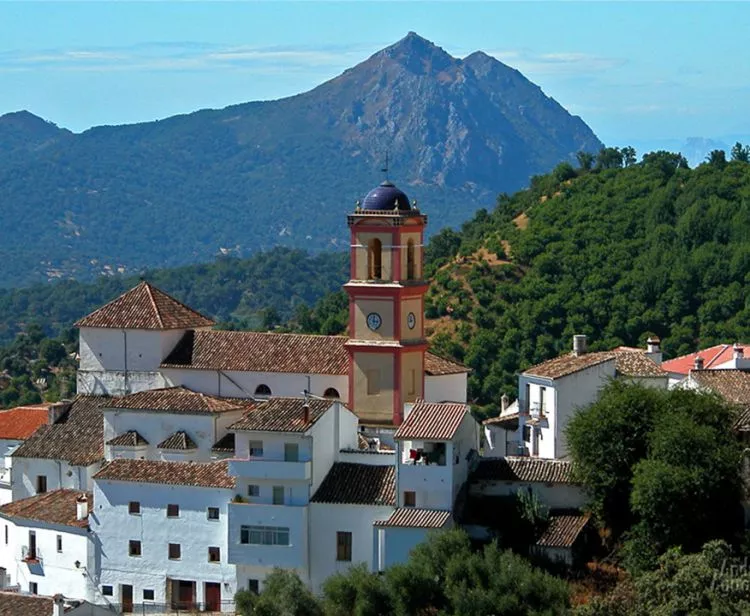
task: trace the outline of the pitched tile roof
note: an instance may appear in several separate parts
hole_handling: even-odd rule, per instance
[[[45,425],[48,421],[49,413],[46,404],[30,406],[22,406],[0,412],[0,439],[17,440],[24,440],[30,437],[40,426]]]
[[[717,394],[729,402],[743,406],[750,406],[750,372],[733,369],[706,369],[702,370],[691,370],[690,375],[691,379],[700,387],[705,388]]]
[[[520,413],[516,412],[498,416],[486,419],[482,422],[484,426],[485,425],[504,425],[502,424],[518,425],[520,416]]]
[[[182,386],[142,391],[121,397],[113,398],[108,408],[156,411],[164,411],[172,413],[180,412],[192,414],[220,413],[230,411],[236,411],[247,407],[253,402],[249,401],[241,402],[235,398],[230,399],[213,396],[191,390]]]
[[[548,521],[548,525],[546,529],[537,541],[535,546],[544,547],[572,547],[588,523],[589,519],[589,515],[557,515],[551,514]]]
[[[323,503],[395,506],[395,465],[376,465],[336,462],[328,473],[310,502]]]
[[[292,432],[305,432],[335,403],[333,400],[312,398],[305,399],[300,397],[274,397],[266,401],[259,403],[241,419],[229,426],[229,430],[244,430]],[[304,407],[306,403],[309,409],[306,422]]]
[[[102,460],[104,456],[103,443],[103,419],[102,408],[110,402],[111,398],[103,396],[77,395],[71,406],[54,424],[42,426],[13,453],[13,457],[56,459],[63,460],[74,466],[87,466]]]
[[[419,509],[411,507],[397,508],[387,520],[373,522],[375,526],[390,527],[419,528],[442,528],[448,522],[451,517],[451,511],[437,510]]]
[[[60,489],[29,497],[24,499],[13,501],[0,507],[0,514],[10,517],[31,520],[53,524],[85,528],[89,525],[87,519],[77,520],[77,499],[84,493],[79,490]],[[93,495],[85,492],[89,505],[89,510],[93,510]]]
[[[94,476],[94,480],[109,480],[170,485],[177,485],[231,489],[235,486],[235,479],[228,474],[228,463],[223,461],[199,463],[193,462],[121,459],[114,459],[106,465]]]
[[[74,326],[85,327],[135,329],[154,329],[161,330],[209,327],[215,325],[213,321],[190,308],[147,282],[143,281],[135,287],[109,303],[79,320]]]
[[[434,403],[418,400],[407,417],[396,432],[394,438],[398,440],[429,440],[446,441],[452,439],[469,410],[466,404],[458,403]]]
[[[622,347],[611,351],[589,352],[578,355],[571,352],[543,362],[525,370],[523,374],[551,379],[557,379],[609,361],[614,360],[616,372],[620,375],[645,378],[652,377],[667,377],[666,372],[640,349],[633,350]]]
[[[720,344],[702,350],[665,361],[662,364],[662,368],[666,371],[671,373],[687,375],[694,367],[696,356],[700,356],[704,361],[704,369],[709,369],[729,361],[733,358],[733,344]],[[750,345],[746,344],[740,344],[744,351],[746,357],[750,356]]]
[[[148,441],[135,430],[130,430],[115,437],[109,440],[106,444],[112,446],[119,446],[136,447],[148,445]]]
[[[226,434],[217,441],[212,447],[212,452],[222,453],[226,453],[235,454],[235,434],[230,432]]]
[[[471,477],[472,480],[490,480],[524,482],[564,483],[574,483],[572,476],[572,462],[565,460],[557,460],[526,457],[507,457],[503,458],[485,458],[480,460]]]
[[[51,616],[53,609],[53,598],[35,595],[26,595],[15,592],[4,592],[0,591],[0,616]]]
[[[157,445],[157,448],[169,450],[183,450],[181,451],[196,449],[197,445],[185,431],[177,431],[169,436]]]
[[[349,339],[345,336],[333,336],[281,333],[210,330],[187,331],[162,364],[162,368],[189,368],[207,370],[217,370],[314,374],[348,375],[348,356],[345,344]],[[469,371],[464,366],[427,352],[425,356],[425,374],[432,376],[454,374]]]

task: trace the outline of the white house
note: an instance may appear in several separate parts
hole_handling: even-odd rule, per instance
[[[12,454],[24,441],[32,436],[40,426],[45,425],[54,411],[50,409],[48,404],[35,405],[18,407],[0,412],[0,505],[10,502],[12,498]]]
[[[676,385],[688,376],[691,370],[733,370],[750,371],[750,358],[745,357],[746,351],[750,346],[746,344],[736,343],[732,344],[720,344],[692,353],[674,358],[670,360],[663,362],[662,367],[669,375],[669,381],[670,387]]]
[[[485,423],[488,455],[498,455],[492,451],[497,446],[501,455],[528,455],[544,458],[563,458],[568,455],[564,429],[576,410],[592,403],[598,398],[600,390],[611,380],[622,378],[645,386],[667,389],[668,375],[660,366],[661,356],[657,339],[650,339],[646,350],[623,347],[601,352],[587,352],[585,336],[577,335],[574,339],[573,351],[531,367],[519,375],[519,396],[516,407]],[[514,431],[514,438],[509,438],[509,428]]]
[[[187,610],[196,608],[217,611],[231,609],[237,586],[236,569],[229,561],[228,528],[228,506],[235,493],[235,479],[228,474],[228,462],[184,462],[124,459],[112,460],[98,472],[94,479],[94,509],[91,516],[91,528],[101,546],[101,569],[99,589],[102,596],[125,611],[163,605]]]
[[[2,548],[0,552],[0,568],[4,571],[5,587],[16,587],[19,591],[52,596],[64,589],[66,597],[82,600],[97,601],[99,546],[89,527],[89,509],[91,494],[75,490],[59,489],[11,502],[0,507],[0,523],[2,535]]]

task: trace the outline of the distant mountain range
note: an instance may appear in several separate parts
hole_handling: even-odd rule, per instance
[[[206,110],[142,124],[96,127],[77,135],[24,111],[0,116],[0,288],[59,278],[86,278],[100,273],[137,272],[140,268],[170,266],[206,260],[217,254],[244,255],[281,244],[321,251],[347,245],[345,215],[364,194],[381,180],[380,169],[388,152],[392,179],[429,214],[431,231],[461,223],[481,207],[492,207],[499,192],[512,192],[526,185],[530,176],[546,172],[563,160],[573,160],[579,150],[597,151],[602,145],[584,121],[568,112],[517,71],[479,51],[459,60],[414,33],[309,92],[276,101],[246,103],[219,110]]]

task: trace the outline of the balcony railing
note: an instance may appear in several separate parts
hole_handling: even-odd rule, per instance
[[[28,563],[42,563],[42,558],[41,551],[37,548],[30,548],[27,546],[22,546],[21,552],[21,556],[22,560]]]
[[[524,441],[518,440],[513,440],[511,441],[507,441],[506,446],[506,454],[509,456],[529,456],[529,451]]]
[[[530,416],[534,419],[542,419],[546,417],[547,405],[545,402],[529,402],[525,400],[520,402],[519,406],[521,414],[525,414]]]

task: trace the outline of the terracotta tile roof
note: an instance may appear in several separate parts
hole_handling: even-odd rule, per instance
[[[135,447],[148,445],[147,440],[135,430],[131,430],[117,436],[109,440],[106,444],[112,446],[122,446]]]
[[[79,490],[59,489],[12,502],[0,507],[0,514],[10,517],[31,520],[53,524],[84,528],[88,526],[88,519],[77,520],[77,509],[76,500],[84,493]],[[93,497],[92,493],[85,493],[89,503],[89,511],[93,510]]]
[[[735,421],[733,428],[740,432],[746,432],[750,431],[750,406],[741,411]]]
[[[0,592],[0,616],[51,616],[53,611],[53,598],[35,595],[25,595],[14,592]]]
[[[398,440],[429,440],[446,441],[452,439],[464,418],[469,412],[466,404],[458,403],[434,403],[418,400],[407,417],[396,432],[394,438]]]
[[[520,413],[512,413],[495,417],[489,418],[483,421],[483,425],[494,425],[513,424],[517,425],[520,417]]]
[[[471,371],[471,369],[457,362],[441,357],[426,351],[424,362],[425,374],[429,376],[435,376],[453,374],[466,373]]]
[[[704,369],[709,369],[729,361],[733,358],[733,344],[720,344],[702,350],[665,361],[662,364],[662,368],[666,371],[671,373],[687,375],[694,367],[695,359],[697,355],[704,359]],[[744,343],[739,345],[744,351],[745,357],[750,357],[750,345]]]
[[[308,420],[305,422],[305,398],[285,397],[274,397],[266,401],[259,403],[240,420],[229,426],[229,430],[243,430],[293,432],[305,432],[334,404],[334,400],[310,398],[306,401],[309,408]]]
[[[323,503],[395,506],[395,465],[377,465],[337,462],[332,467],[313,497],[310,502]]]
[[[235,479],[228,474],[228,465],[227,461],[207,462],[203,463],[148,460],[116,459],[107,464],[94,476],[94,480],[109,480],[170,485],[177,485],[231,489],[235,488]]]
[[[477,467],[472,474],[472,480],[490,480],[523,482],[565,483],[569,484],[574,483],[572,476],[572,462],[565,460],[557,460],[526,457],[507,457],[503,458],[485,458],[480,460]]]
[[[117,328],[122,329],[155,329],[159,330],[199,328],[213,326],[214,322],[155,287],[144,281],[124,294],[76,322],[75,327]]]
[[[705,369],[703,370],[691,370],[690,375],[691,379],[700,387],[712,391],[731,403],[750,407],[750,372],[733,369]]]
[[[157,448],[169,450],[189,450],[196,449],[197,445],[185,431],[177,431],[169,436],[157,445]]]
[[[624,376],[643,377],[667,377],[666,372],[645,354],[643,350],[631,350],[620,348],[612,351],[590,352],[579,355],[568,353],[533,366],[525,370],[523,374],[551,379],[561,378],[588,368],[614,360],[616,373]]]
[[[42,426],[13,453],[13,457],[56,459],[63,460],[74,466],[87,466],[102,460],[104,456],[103,445],[103,415],[102,410],[112,399],[108,397],[102,396],[77,395],[71,406],[54,424]]]
[[[253,402],[248,400],[241,402],[236,399],[230,399],[213,396],[191,390],[181,386],[143,391],[121,397],[113,398],[108,408],[114,408],[140,410],[166,411],[171,413],[180,412],[192,414],[220,413],[230,411],[236,411],[247,407]]]
[[[536,543],[536,546],[543,547],[572,547],[588,523],[589,519],[589,515],[553,515],[549,516],[548,526]]]
[[[230,432],[226,434],[217,441],[212,447],[212,452],[222,453],[226,453],[235,454],[235,434]]]
[[[28,438],[41,426],[47,424],[49,416],[47,405],[24,406],[18,407],[0,412],[0,439],[17,440],[24,440]]]
[[[348,356],[345,344],[349,339],[345,336],[333,336],[280,333],[207,330],[187,332],[162,364],[162,368],[194,368],[192,369],[314,374],[348,375]],[[433,376],[468,372],[467,367],[427,352],[425,356],[425,374]]]
[[[390,527],[419,528],[443,528],[451,517],[451,511],[419,509],[410,507],[406,507],[396,509],[387,520],[373,522],[375,526]]]

